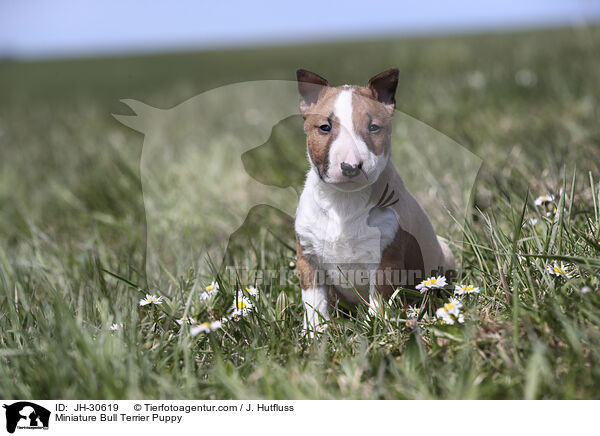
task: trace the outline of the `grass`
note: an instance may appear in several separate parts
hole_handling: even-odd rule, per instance
[[[444,398],[499,399],[600,397],[600,133],[598,126],[600,91],[599,29],[593,27],[527,33],[426,38],[158,56],[0,64],[0,398],[164,398],[385,399]],[[253,313],[209,335],[192,336],[174,320],[187,313],[198,320],[220,317],[232,302],[235,289],[247,284],[242,271],[288,270],[294,258],[294,237],[290,219],[267,207],[256,207],[229,243],[228,263],[238,265],[239,278],[221,274],[221,293],[207,306],[198,294],[215,276],[189,254],[195,249],[190,239],[178,238],[174,257],[164,264],[146,258],[146,218],[139,170],[143,136],[120,125],[110,114],[128,111],[118,100],[130,97],[164,109],[214,87],[247,80],[292,79],[296,67],[315,70],[335,83],[358,83],[393,64],[402,71],[397,99],[401,110],[457,141],[483,160],[468,218],[452,248],[461,259],[462,281],[480,286],[482,294],[465,300],[465,324],[452,326],[409,321],[398,299],[388,306],[389,318],[368,318],[361,310],[350,318],[336,318],[322,339],[310,342],[301,337],[302,309],[298,282],[294,275],[262,287]],[[299,143],[298,158],[287,159],[279,172],[264,149],[242,158],[247,169],[280,185],[298,179],[306,167],[297,120],[287,120],[276,126],[271,138],[277,148]],[[550,275],[545,267],[556,260],[570,264],[573,277],[566,279]],[[164,296],[166,304],[141,308],[137,303],[146,291]],[[552,206],[535,207],[534,198],[547,192],[555,196]],[[442,302],[431,299],[424,309],[431,314]],[[536,83],[515,79],[533,71]],[[111,330],[112,323],[124,323],[123,329]],[[257,161],[269,162],[263,173]]]

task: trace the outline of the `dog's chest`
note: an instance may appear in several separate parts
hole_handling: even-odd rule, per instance
[[[320,190],[307,184],[301,196],[296,218],[296,231],[304,254],[319,265],[325,266],[334,264],[345,270],[360,266],[371,266],[380,264],[382,250],[393,240],[398,228],[397,218],[391,209],[368,208],[369,191],[361,192],[344,193],[327,190]]]

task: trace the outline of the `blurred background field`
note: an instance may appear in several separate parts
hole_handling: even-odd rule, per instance
[[[294,80],[294,70],[301,66],[324,74],[333,84],[364,83],[367,78],[391,65],[401,68],[401,81],[398,91],[398,109],[440,131],[499,169],[512,159],[524,154],[530,157],[523,162],[534,175],[544,170],[557,175],[563,163],[577,162],[581,169],[594,168],[595,146],[589,139],[598,133],[581,128],[581,123],[595,121],[598,68],[595,52],[598,42],[598,28],[571,29],[512,34],[461,36],[247,50],[237,50],[118,58],[31,62],[3,62],[0,69],[3,187],[8,187],[11,200],[2,211],[18,219],[9,221],[15,227],[26,217],[18,218],[18,206],[28,211],[27,216],[47,221],[68,207],[75,217],[78,211],[114,214],[123,214],[123,199],[129,214],[133,208],[142,213],[141,203],[130,194],[136,189],[143,136],[122,127],[110,114],[128,114],[128,108],[118,101],[124,98],[136,99],[156,108],[167,109],[203,92],[223,85],[254,80]],[[305,169],[304,147],[298,146],[298,155],[288,163],[298,180]],[[297,119],[292,128],[285,129],[288,140],[303,145],[303,136]],[[270,164],[263,171],[278,171]]]
[[[600,98],[600,28],[592,26],[507,33],[410,37],[321,44],[63,60],[3,60],[0,70],[0,398],[20,398],[597,398],[600,394],[600,297],[598,288],[600,144],[598,102]],[[111,114],[131,114],[120,99],[134,99],[165,110],[208,90],[234,83],[257,80],[292,80],[299,66],[320,73],[334,84],[359,83],[392,65],[401,69],[397,108],[455,141],[482,159],[465,236],[466,245],[453,247],[463,254],[464,279],[482,287],[480,298],[466,309],[467,322],[457,330],[413,329],[406,325],[403,309],[394,303],[400,321],[356,319],[336,321],[324,340],[309,344],[300,337],[302,314],[298,282],[292,275],[286,283],[262,287],[256,313],[210,335],[192,336],[174,321],[185,313],[201,321],[221,314],[237,286],[250,284],[224,281],[214,309],[205,307],[197,295],[215,276],[198,272],[190,239],[183,237],[171,267],[146,261],[146,223],[140,171],[143,135],[120,124]],[[230,253],[239,265],[252,269],[288,270],[295,258],[292,223],[275,210],[260,206],[252,211],[246,224],[230,242]],[[275,181],[300,180],[307,166],[300,120],[292,117],[274,126],[271,149],[294,150],[295,154],[275,157],[262,151],[242,159],[249,174]],[[563,256],[578,272],[566,282],[548,277],[544,269],[554,256]],[[139,308],[140,290],[166,297],[165,311]],[[556,207],[549,216],[532,204],[535,196],[553,193]],[[218,177],[219,163],[205,162],[213,177]],[[114,332],[111,324],[125,324]]]

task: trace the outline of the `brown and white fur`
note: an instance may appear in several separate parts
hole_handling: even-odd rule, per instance
[[[366,87],[352,86],[330,87],[326,79],[303,69],[297,71],[300,107],[304,122],[310,167],[296,213],[297,261],[305,313],[304,329],[310,334],[320,329],[321,321],[329,319],[330,298],[336,297],[352,305],[367,302],[375,308],[377,290],[388,298],[397,285],[410,286],[416,283],[398,283],[399,275],[387,274],[387,271],[409,271],[412,275],[401,277],[419,281],[433,273],[453,270],[454,257],[444,242],[437,237],[426,213],[405,186],[390,159],[392,118],[395,108],[395,93],[398,81],[398,69],[390,69],[371,78]]]

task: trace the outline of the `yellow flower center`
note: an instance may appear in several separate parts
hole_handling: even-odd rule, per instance
[[[563,269],[559,267],[555,266],[553,269],[555,273],[563,275],[566,275],[566,271]]]
[[[475,288],[471,285],[468,285],[463,289],[467,291],[471,291]]]
[[[205,322],[201,324],[201,327],[210,328],[211,324],[210,322]]]
[[[452,303],[448,303],[444,305],[444,311],[448,312],[449,311],[451,310],[456,306]]]
[[[246,308],[246,302],[242,301],[244,300],[239,300],[241,301],[238,301],[237,306],[238,309],[242,309]]]
[[[205,287],[206,291],[210,291],[214,290],[214,286],[212,284]]]
[[[431,279],[430,279],[426,281],[425,280],[425,285],[428,286],[430,286],[436,283],[437,279],[433,278]]]

